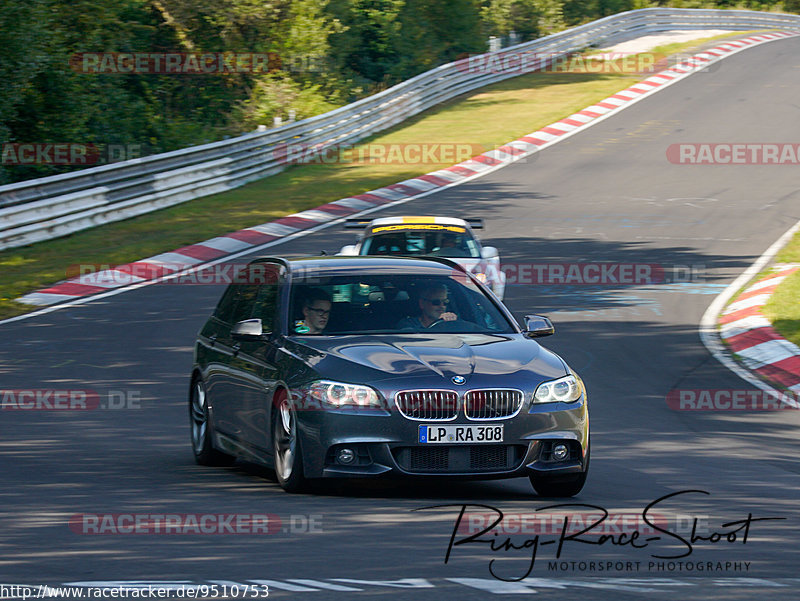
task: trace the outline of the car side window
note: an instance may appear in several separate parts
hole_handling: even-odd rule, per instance
[[[244,279],[244,283],[235,283],[230,285],[223,294],[214,312],[216,318],[228,324],[232,325],[240,321],[253,318],[260,318],[265,331],[273,331],[278,309],[280,268],[276,265],[260,263],[249,266],[245,272],[240,273],[237,277]]]
[[[251,318],[260,318],[262,321],[262,326],[265,333],[274,331],[278,309],[279,287],[277,283],[261,284],[255,303],[255,307]]]
[[[251,318],[261,286],[254,284],[241,284],[237,285],[239,289],[236,304],[231,317],[230,323],[234,324],[240,321]]]
[[[240,285],[232,284],[227,287],[214,312],[214,316],[220,320],[227,323],[232,323],[232,318],[238,297]]]

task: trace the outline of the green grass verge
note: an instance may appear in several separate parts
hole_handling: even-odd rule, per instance
[[[80,264],[123,264],[307,209],[449,166],[453,161],[439,164],[402,164],[348,163],[303,165],[292,167],[282,173],[225,193],[203,198],[135,218],[91,229],[62,238],[16,249],[0,252],[0,319],[36,310],[13,300],[27,293],[65,279],[70,266]],[[555,73],[531,73],[514,78],[442,104],[394,128],[363,142],[372,144],[447,143],[468,143],[479,146],[482,152],[532,132],[596,102],[648,76],[628,73]],[[657,61],[668,53],[684,52],[725,35],[681,44],[673,44],[649,52]]]
[[[778,332],[796,345],[800,345],[800,272],[796,272],[783,281],[770,298],[763,311]],[[776,257],[776,263],[800,263],[800,233],[797,233],[792,239],[779,253]]]

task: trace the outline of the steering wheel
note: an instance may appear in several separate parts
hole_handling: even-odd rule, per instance
[[[456,320],[448,321],[441,319],[434,322],[427,330],[433,330],[445,332],[448,331],[459,331],[463,332],[480,331],[477,325],[469,321],[458,318]]]

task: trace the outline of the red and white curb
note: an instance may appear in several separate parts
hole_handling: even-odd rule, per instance
[[[342,199],[268,223],[247,228],[111,269],[72,278],[21,297],[18,301],[26,304],[44,306],[62,303],[160,279],[205,264],[257,251],[280,240],[307,230],[319,229],[322,224],[331,225],[343,218],[369,213],[389,205],[400,204],[472,180],[527,157],[599,122],[652,94],[720,60],[745,49],[775,40],[800,35],[792,32],[772,32],[727,42],[693,56],[597,103],[546,127],[456,165],[362,194]]]
[[[719,318],[720,336],[732,352],[739,357],[744,366],[766,379],[796,392],[800,392],[800,347],[785,339],[777,332],[762,311],[772,294],[786,278],[800,269],[800,265],[787,265],[778,267],[778,271],[763,278],[747,288],[723,311]]]

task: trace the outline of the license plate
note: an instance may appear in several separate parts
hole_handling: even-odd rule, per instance
[[[460,443],[480,443],[503,442],[503,425],[419,425],[419,442],[428,444],[443,443],[449,444]]]

